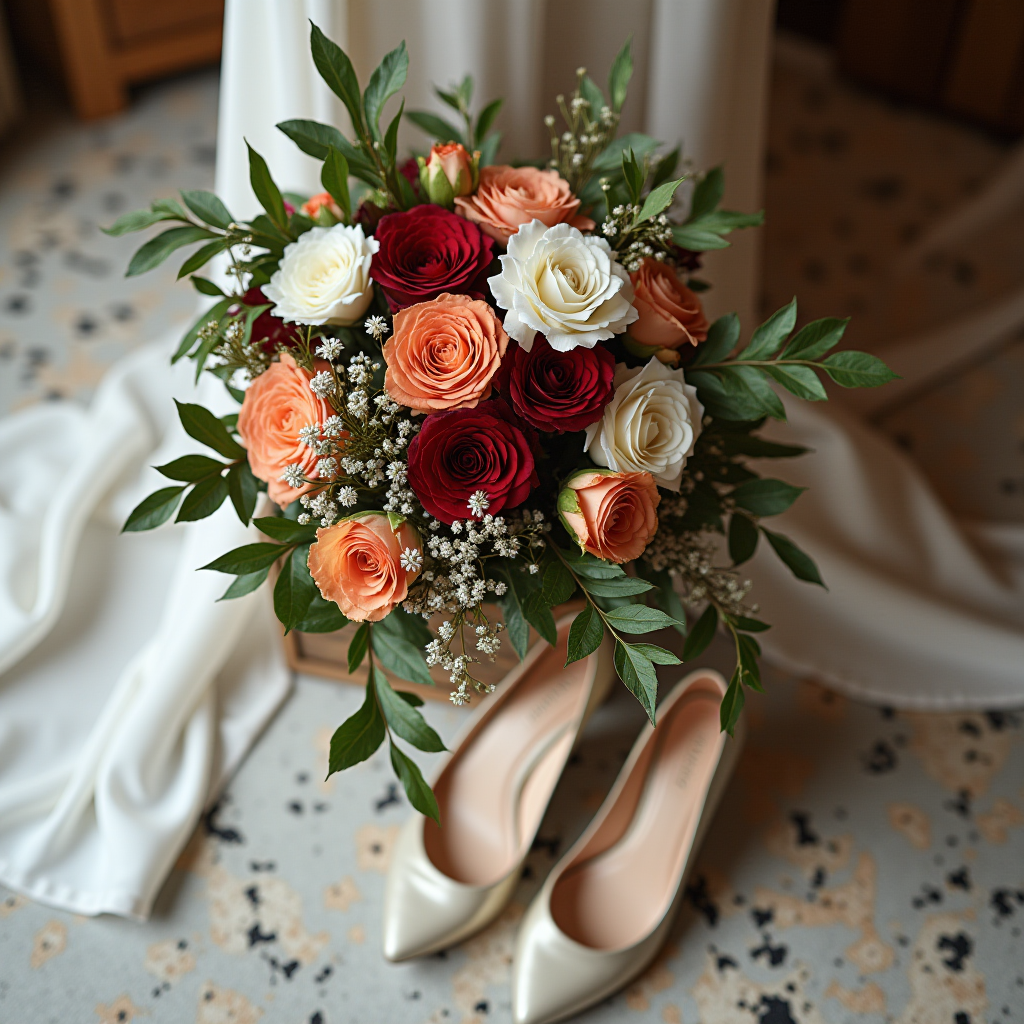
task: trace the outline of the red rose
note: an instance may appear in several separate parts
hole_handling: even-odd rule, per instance
[[[493,242],[474,224],[434,204],[423,204],[406,211],[389,214],[381,219],[374,234],[381,248],[373,257],[371,268],[372,277],[385,293],[392,311],[434,298],[443,293],[468,294],[474,298],[483,298],[481,277],[492,262]]]
[[[521,504],[539,482],[528,437],[506,404],[500,400],[489,400],[474,407],[430,414],[408,448],[408,472],[409,484],[428,513],[446,523],[471,517],[468,500],[476,491],[484,491],[489,502],[487,513],[494,514]]]
[[[272,314],[272,308],[261,312],[253,323],[251,337],[253,343],[262,343],[264,350],[269,353],[276,351],[278,344],[289,350],[301,340],[297,327]],[[241,298],[241,303],[246,306],[257,306],[271,303],[259,287],[252,287]]]
[[[530,425],[541,431],[562,433],[582,430],[598,420],[612,395],[615,361],[611,351],[599,344],[592,349],[577,347],[567,352],[554,351],[543,336],[537,335],[530,353],[517,345],[509,349],[503,363],[499,386],[508,396],[516,413]]]

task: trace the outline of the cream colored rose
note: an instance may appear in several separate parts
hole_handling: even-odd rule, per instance
[[[266,295],[275,305],[274,314],[289,322],[318,325],[327,323],[348,326],[362,318],[372,298],[371,259],[380,246],[375,238],[366,238],[361,225],[350,226],[339,224],[332,227],[314,227],[286,247],[280,266],[263,290]]]
[[[704,410],[696,395],[696,388],[685,383],[683,369],[672,370],[653,357],[644,367],[629,369],[623,363],[617,366],[614,382],[615,392],[601,419],[587,429],[585,449],[596,464],[621,472],[649,472],[660,486],[679,492],[683,469],[701,431]]]
[[[507,254],[500,257],[502,272],[487,280],[497,305],[508,311],[504,320],[505,331],[529,352],[537,333],[545,335],[552,349],[565,352],[579,346],[590,348],[623,332],[639,315],[632,305],[633,289],[626,270],[615,261],[608,242],[597,236],[584,236],[578,229],[562,223],[549,228],[536,218],[509,237]]]

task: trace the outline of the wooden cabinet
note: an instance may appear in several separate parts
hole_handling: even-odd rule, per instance
[[[222,36],[223,0],[6,0],[19,49],[61,75],[77,114],[85,118],[101,117],[122,109],[128,103],[128,88],[133,84],[219,60]]]

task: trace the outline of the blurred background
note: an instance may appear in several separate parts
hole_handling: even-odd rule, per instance
[[[738,794],[716,827],[669,950],[649,974],[591,1019],[804,1024],[831,1021],[974,1024],[1024,1019],[1024,745],[1019,714],[902,713],[854,704],[812,683],[771,672],[770,699],[748,703],[756,740],[741,767]],[[730,155],[711,129],[683,147],[700,164],[725,159],[731,207],[766,209],[766,226],[737,240],[736,255],[760,315],[799,295],[801,320],[850,315],[849,346],[883,354],[896,343],[999,311],[1024,285],[1024,0],[780,0],[775,10],[759,0],[746,6],[754,19],[775,18],[768,68],[732,70],[748,87],[719,118],[753,116],[751,133],[732,132],[757,160],[730,177]],[[67,1020],[192,1020],[209,1022],[372,1020],[387,987],[395,1020],[475,1022],[508,1017],[505,983],[514,917],[437,964],[382,970],[376,939],[382,869],[404,807],[376,770],[320,785],[329,727],[353,699],[344,686],[301,679],[299,689],[196,837],[150,924],[77,920],[0,891],[0,1020],[50,1019],[20,1012],[62,1006]],[[0,414],[57,398],[86,402],[110,364],[194,315],[195,294],[169,267],[129,281],[122,272],[137,238],[107,239],[97,227],[179,188],[214,188],[224,9],[221,0],[0,0]],[[630,31],[637,65],[622,130],[647,130],[671,145],[672,112],[689,98],[658,90],[665,59],[657,21],[676,0],[508,0],[506,24],[522,24],[468,69],[451,65],[444,35],[462,28],[433,18],[427,0],[306,1],[316,19],[344,43],[362,80],[400,37],[411,38],[410,106],[443,111],[428,89],[474,71],[481,101],[504,92],[502,161],[544,155],[542,117],[582,63],[600,80]],[[1012,524],[1024,520],[1024,335],[1009,317],[969,333],[963,356],[944,354],[937,372],[858,411],[909,454],[957,520]],[[589,811],[629,732],[609,725],[583,749],[530,861],[538,879]],[[252,73],[274,84],[271,53],[248,53]],[[731,301],[725,277],[708,306]],[[457,722],[450,708],[438,726],[447,737]],[[425,142],[409,125],[404,146]]]

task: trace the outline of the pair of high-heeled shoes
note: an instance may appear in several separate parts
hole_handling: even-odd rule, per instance
[[[703,669],[684,678],[659,705],[657,726],[645,725],[609,794],[588,828],[552,871],[521,921],[513,963],[512,1002],[515,1024],[551,1024],[604,999],[631,981],[649,965],[663,944],[681,900],[687,874],[733,768],[741,743],[720,733],[719,708],[726,684],[719,674]],[[558,645],[537,644],[467,727],[434,784],[443,827],[416,815],[400,832],[386,881],[383,952],[392,962],[429,954],[456,944],[493,921],[510,899],[552,794],[587,719],[606,696],[616,675],[609,641],[585,659],[564,668],[569,621],[559,622]]]

